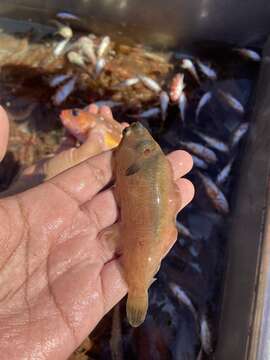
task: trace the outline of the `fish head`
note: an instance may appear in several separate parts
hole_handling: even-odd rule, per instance
[[[87,136],[88,131],[96,125],[97,121],[97,117],[87,111],[82,109],[78,109],[74,108],[74,109],[63,110],[60,114],[60,118],[63,125],[68,131],[80,141],[84,141],[86,136]]]
[[[151,163],[155,157],[162,153],[162,151],[149,132],[140,122],[135,122],[128,127],[123,130],[123,136],[121,142],[119,146],[116,150],[116,160],[125,174],[126,175],[132,175],[136,173],[142,169],[147,167],[149,163]]]

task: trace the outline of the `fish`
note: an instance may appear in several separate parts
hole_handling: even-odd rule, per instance
[[[181,235],[190,239],[193,239],[194,238],[192,234],[188,228],[182,223],[177,220],[176,222],[176,226],[179,233]]]
[[[198,136],[206,142],[210,147],[215,149],[221,152],[227,153],[228,151],[229,153],[229,147],[223,142],[218,139],[211,137],[198,131],[194,131],[197,136]]]
[[[121,261],[124,277],[128,286],[128,296],[126,308],[128,321],[132,327],[137,327],[145,321],[148,305],[148,289],[154,281],[154,276],[158,271],[162,260],[171,248],[173,240],[178,236],[175,222],[181,203],[181,199],[178,187],[174,181],[172,166],[160,147],[154,140],[146,128],[137,121],[123,130],[123,137],[120,144],[115,150],[113,162],[116,182],[115,191],[120,210],[120,223],[117,230],[120,235]],[[121,247],[121,238],[123,242]]]
[[[76,46],[77,47],[78,47],[84,57],[94,65],[96,65],[97,60],[96,58],[95,49],[93,41],[89,37],[85,36],[83,36],[77,41]]]
[[[192,302],[189,297],[186,293],[181,287],[174,283],[169,283],[169,287],[172,292],[180,303],[182,303],[187,306],[187,307],[191,312],[192,313],[195,320],[197,320],[197,313],[195,308]]]
[[[234,157],[233,159],[229,161],[227,165],[221,170],[217,176],[216,180],[216,184],[219,186],[220,186],[225,183],[231,171],[234,160]]]
[[[68,131],[71,134],[79,141],[82,143],[85,142],[91,131],[98,129],[102,137],[104,144],[104,150],[108,150],[112,149],[118,145],[122,137],[122,128],[120,124],[116,120],[109,118],[101,116],[94,115],[88,111],[88,108],[84,109],[75,108],[73,109],[69,109],[63,110],[60,114],[60,119],[63,125]]]
[[[207,194],[213,205],[217,211],[225,215],[229,213],[229,205],[227,200],[225,196],[222,192],[212,180],[207,176],[198,171],[197,170],[198,175],[202,181],[203,184]]]
[[[200,266],[197,262],[190,262],[188,263],[192,268],[193,269],[200,274],[202,274],[202,270]]]
[[[53,51],[53,52],[56,57],[60,56],[64,51],[66,47],[70,40],[69,39],[65,39],[59,42],[58,43],[55,47]]]
[[[238,100],[233,96],[231,94],[220,89],[218,91],[221,96],[221,97],[227,104],[228,105],[233,109],[239,113],[242,114],[245,112],[243,105],[241,104],[239,100]]]
[[[260,62],[261,60],[261,55],[255,51],[250,49],[241,48],[237,48],[233,50],[239,53],[239,54],[248,59],[252,60],[256,62]]]
[[[187,104],[187,100],[184,90],[180,96],[178,104],[178,106],[181,116],[182,121],[185,122],[185,116]]]
[[[152,108],[151,108],[135,116],[141,117],[144,118],[148,119],[147,118],[157,117],[160,113],[161,112],[160,108],[154,107]]]
[[[193,245],[191,245],[190,247],[189,245],[189,250],[190,254],[194,257],[198,257],[200,253],[199,249],[197,248]]]
[[[169,103],[169,97],[167,93],[168,92],[162,91],[160,94],[160,103],[161,113],[162,121],[165,121],[167,114],[168,107]]]
[[[149,89],[157,93],[160,93],[162,89],[161,88],[159,84],[154,80],[146,76],[142,75],[138,75],[138,77],[143,84]]]
[[[51,80],[50,78],[49,85],[51,87],[55,87],[59,85],[65,81],[71,78],[72,75],[70,74],[58,74],[60,75],[55,75]]]
[[[202,169],[206,169],[208,168],[208,164],[205,161],[194,155],[192,155],[193,162],[195,167]]]
[[[85,68],[85,63],[83,57],[78,53],[74,51],[70,51],[67,55],[67,58],[69,62],[80,67]]]
[[[210,328],[207,320],[204,314],[202,317],[200,323],[200,331],[201,345],[204,352],[208,355],[210,355],[213,351],[212,342],[212,338]]]
[[[104,69],[104,68],[106,64],[106,60],[103,58],[99,58],[96,63],[95,72],[96,77],[98,77]]]
[[[113,86],[116,87],[120,87],[120,88],[124,87],[128,87],[132,86],[136,84],[140,81],[139,78],[135,77],[134,78],[130,78],[120,82],[121,83],[119,83]]]
[[[201,98],[197,106],[196,111],[196,120],[197,120],[202,109],[212,98],[212,93],[210,92],[206,92]]]
[[[78,16],[68,12],[58,12],[56,15],[57,18],[64,20],[80,20],[80,18]]]
[[[247,123],[242,123],[234,132],[232,135],[231,142],[231,146],[234,147],[239,144],[239,143],[243,137],[247,132],[249,128],[249,124]]]
[[[205,160],[206,162],[211,163],[216,163],[217,161],[217,157],[215,153],[210,149],[205,146],[198,143],[192,142],[187,142],[181,141],[180,144],[186,148],[188,150],[197,156]]]
[[[61,26],[59,26],[59,28],[57,32],[57,33],[65,39],[66,39],[70,40],[73,36],[73,32],[71,28],[69,26],[65,26],[61,24]]]
[[[185,87],[184,80],[184,74],[178,73],[173,77],[173,78],[171,82],[170,89],[170,98],[172,102],[178,102],[181,95]]]
[[[104,56],[110,45],[111,41],[109,36],[104,36],[106,37],[103,37],[97,50],[97,54],[98,58],[102,58]]]
[[[208,78],[214,81],[217,79],[217,72],[208,65],[204,63],[199,60],[196,60],[197,64],[202,73]]]
[[[52,100],[55,106],[56,105],[61,105],[68,97],[74,90],[77,79],[78,78],[74,76],[68,81],[60,87],[59,88],[53,97]]]
[[[198,83],[200,84],[200,80],[196,69],[193,63],[190,59],[183,59],[182,62],[181,67],[189,72]]]
[[[111,108],[119,106],[123,105],[121,104],[123,103],[111,100],[98,100],[100,101],[96,101],[94,104],[99,107],[106,106],[110,107]]]

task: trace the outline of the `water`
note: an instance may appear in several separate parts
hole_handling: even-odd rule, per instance
[[[65,56],[53,57],[53,50],[61,39],[55,36],[53,28],[34,26],[24,23],[12,23],[4,18],[2,23],[5,30],[0,34],[0,102],[8,111],[11,121],[11,138],[8,155],[0,167],[0,189],[6,189],[21,165],[29,165],[44,157],[55,152],[64,134],[59,118],[60,109],[72,107],[82,107],[99,100],[112,100],[122,103],[113,109],[114,117],[120,121],[132,121],[143,111],[160,105],[158,95],[140,84],[124,89],[114,88],[116,84],[139,73],[153,78],[167,91],[172,78],[176,72],[182,72],[179,59],[182,49],[175,53],[158,53],[161,58],[145,55],[150,50],[139,46],[130,46],[119,43],[113,43],[109,52],[105,69],[97,79],[91,78],[84,69],[68,63]],[[217,331],[223,278],[226,265],[227,228],[230,221],[230,214],[226,216],[217,212],[209,198],[194,168],[188,176],[195,184],[196,194],[192,203],[183,210],[178,218],[192,233],[193,239],[180,237],[162,264],[156,280],[150,290],[150,305],[146,322],[137,329],[132,329],[127,323],[125,313],[125,299],[120,304],[121,334],[117,333],[120,338],[125,359],[197,359],[201,350],[201,358],[211,359],[214,354],[208,349],[203,350],[199,328],[202,317],[207,319],[211,336],[211,346],[214,350],[218,337]],[[240,124],[249,121],[249,115],[252,108],[252,96],[260,64],[245,59],[235,52],[226,44],[210,45],[196,44],[188,55],[208,63],[218,74],[217,81],[209,80],[199,72],[201,83],[197,83],[189,73],[185,72],[186,93],[188,104],[184,123],[180,118],[178,106],[170,103],[165,123],[161,123],[160,117],[147,120],[140,119],[151,131],[166,153],[181,148],[180,141],[193,141],[205,144],[194,131],[199,131],[229,144],[233,133]],[[214,150],[218,159],[217,163],[209,165],[204,173],[214,181],[221,170],[231,159],[235,159],[231,172],[226,182],[220,188],[228,200],[231,210],[234,203],[234,191],[237,181],[238,169],[245,147],[245,136],[238,145],[225,154]],[[111,357],[110,341],[112,332],[111,323],[111,312],[101,322],[90,336],[92,343],[85,346],[85,358],[106,359]],[[74,90],[67,99],[57,106],[52,101],[60,86],[52,89],[50,82],[56,75],[67,73],[79,77]],[[231,94],[241,102],[245,110],[244,114],[239,114],[222,101],[219,95],[220,89]],[[170,282],[179,285],[195,308],[196,317],[187,305],[177,299],[169,287]],[[202,95],[209,91],[213,94],[211,101],[203,108],[197,122],[195,115],[197,105]],[[88,65],[89,72],[93,72],[93,66]],[[74,40],[83,34],[75,33]]]

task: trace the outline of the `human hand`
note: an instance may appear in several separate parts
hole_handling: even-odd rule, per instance
[[[15,194],[26,190],[41,183],[74,166],[89,158],[109,149],[107,144],[106,144],[104,135],[108,129],[108,123],[112,122],[118,124],[114,119],[110,107],[104,106],[98,108],[94,103],[88,107],[89,113],[98,117],[102,116],[106,121],[96,123],[96,126],[89,131],[88,136],[83,144],[79,147],[75,147],[75,140],[69,136],[61,145],[56,154],[46,159],[41,160],[35,164],[22,170],[18,175],[15,180],[7,190],[1,194],[2,197]],[[6,146],[8,134],[6,130],[2,137],[3,154]],[[121,134],[121,129],[125,128],[128,124],[123,122],[117,129]],[[5,124],[8,124],[6,115],[3,113]],[[0,149],[0,158],[1,156],[1,147]]]
[[[111,248],[101,232],[117,220],[117,208],[112,190],[100,191],[112,180],[111,152],[107,152],[88,160],[42,184],[23,193],[0,200],[0,346],[2,359],[66,359],[111,308],[125,295],[127,291],[118,260],[115,256],[115,249]],[[177,151],[169,155],[174,171],[174,176],[182,196],[182,207],[192,200],[194,191],[190,181],[180,178],[191,169],[192,163],[190,155],[183,151]]]

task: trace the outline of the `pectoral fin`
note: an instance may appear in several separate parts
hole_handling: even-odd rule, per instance
[[[134,163],[127,169],[125,174],[126,176],[130,176],[136,174],[141,168],[141,166],[139,162],[136,162]]]

